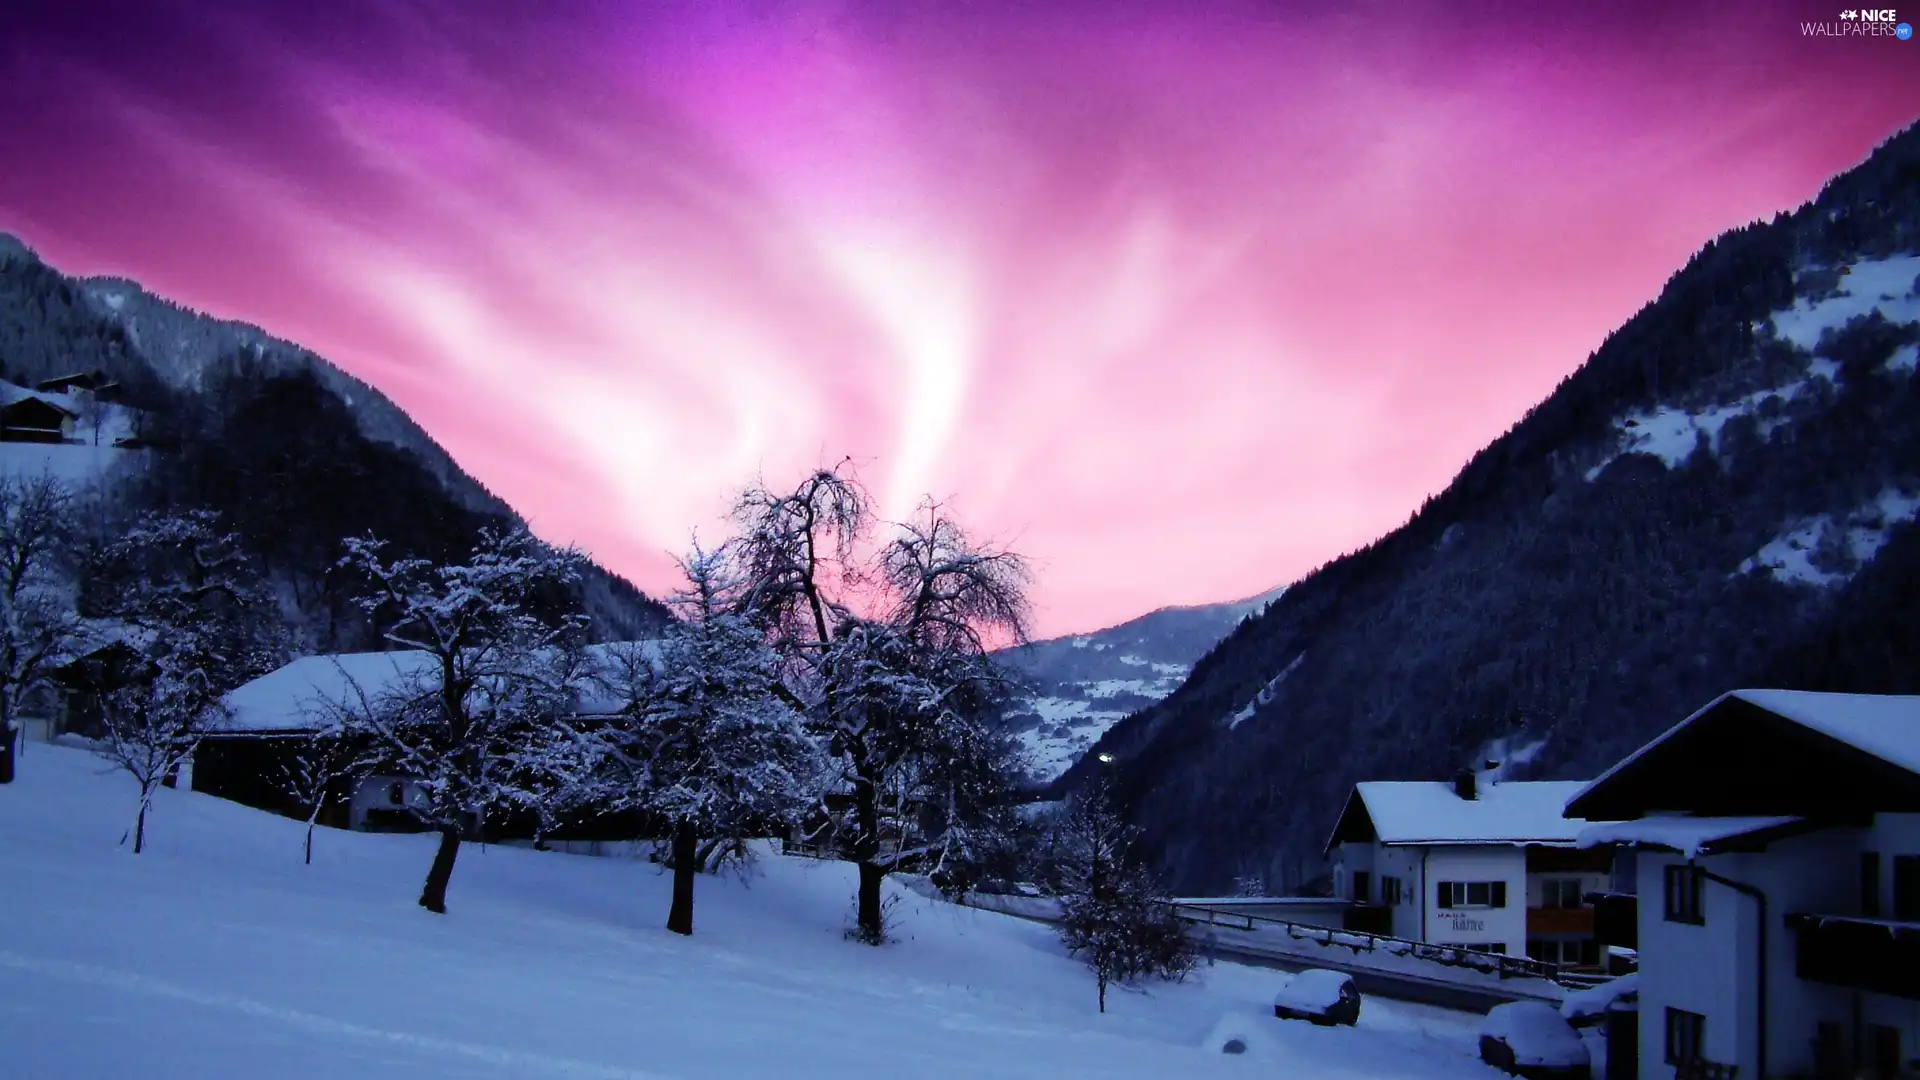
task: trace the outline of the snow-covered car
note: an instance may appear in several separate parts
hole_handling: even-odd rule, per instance
[[[1587,1048],[1573,1028],[1554,1006],[1539,1001],[1522,1001],[1499,1005],[1489,1012],[1482,1026],[1479,1044],[1480,1056],[1483,1061],[1510,1074],[1532,1080],[1590,1080],[1591,1060]]]
[[[1274,1014],[1277,1018],[1306,1020],[1321,1026],[1355,1025],[1360,1011],[1361,997],[1350,976],[1340,972],[1318,969],[1309,969],[1293,975],[1277,994],[1274,1003]]]

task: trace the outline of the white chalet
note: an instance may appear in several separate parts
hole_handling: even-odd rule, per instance
[[[1920,1060],[1920,698],[1741,689],[1719,697],[1616,765],[1569,802],[1567,814],[1611,821],[1583,833],[1583,846],[1625,848],[1637,861],[1635,931],[1639,955],[1638,1078],[1891,1077],[1913,1075]]]
[[[1563,817],[1566,801],[1585,787],[1585,782],[1492,781],[1468,772],[1447,782],[1365,782],[1355,785],[1325,850],[1333,863],[1336,896],[1362,906],[1351,926],[1406,939],[1531,958],[1557,964],[1591,967],[1601,962],[1586,895],[1608,888],[1610,853],[1579,850],[1575,842],[1584,823]]]

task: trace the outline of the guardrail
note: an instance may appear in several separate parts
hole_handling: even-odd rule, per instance
[[[1284,931],[1291,940],[1311,942],[1325,948],[1350,948],[1356,956],[1364,952],[1379,952],[1492,974],[1502,979],[1517,978],[1540,979],[1564,984],[1569,978],[1559,965],[1529,958],[1475,950],[1460,946],[1429,943],[1359,931],[1352,931],[1190,905],[1170,904],[1173,916],[1187,921],[1251,932],[1264,929]]]

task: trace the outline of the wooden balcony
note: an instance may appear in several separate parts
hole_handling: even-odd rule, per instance
[[[1796,974],[1804,980],[1920,1001],[1920,924],[1844,916],[1791,914],[1786,919],[1796,936]]]
[[[1594,909],[1587,907],[1573,908],[1528,908],[1526,922],[1527,933],[1530,937],[1544,935],[1569,935],[1592,936],[1594,928]]]

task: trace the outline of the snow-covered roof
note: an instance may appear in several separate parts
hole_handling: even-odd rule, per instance
[[[340,707],[358,704],[362,695],[371,699],[407,680],[430,673],[435,661],[431,654],[414,650],[347,654],[325,654],[299,658],[230,692],[224,699],[230,716],[222,729],[231,732],[307,731],[328,725]],[[586,648],[589,665],[605,672],[616,662],[621,650],[636,649],[650,662],[657,663],[660,655],[659,641],[599,644]],[[581,713],[614,712],[622,706],[612,686],[591,678],[583,678],[577,707]]]
[[[1730,699],[1741,700],[1916,774],[1920,774],[1920,696],[1874,695],[1742,688],[1722,694],[1604,772],[1578,794],[1595,789]]]
[[[228,717],[223,730],[239,732],[303,731],[328,726],[336,708],[357,703],[362,692],[369,696],[429,670],[433,659],[429,653],[411,651],[320,655],[299,658],[226,694]]]
[[[1381,843],[1391,845],[1430,844],[1572,844],[1588,822],[1563,816],[1565,804],[1587,784],[1581,781],[1524,781],[1490,782],[1482,780],[1473,799],[1462,799],[1450,783],[1431,781],[1399,782],[1362,782],[1354,787]]]
[[[1631,821],[1602,823],[1589,826],[1580,831],[1577,843],[1582,848],[1611,845],[1647,846],[1673,850],[1689,858],[1711,853],[1715,845],[1757,833],[1801,824],[1803,819],[1795,817],[1692,817],[1676,816],[1654,816]]]

